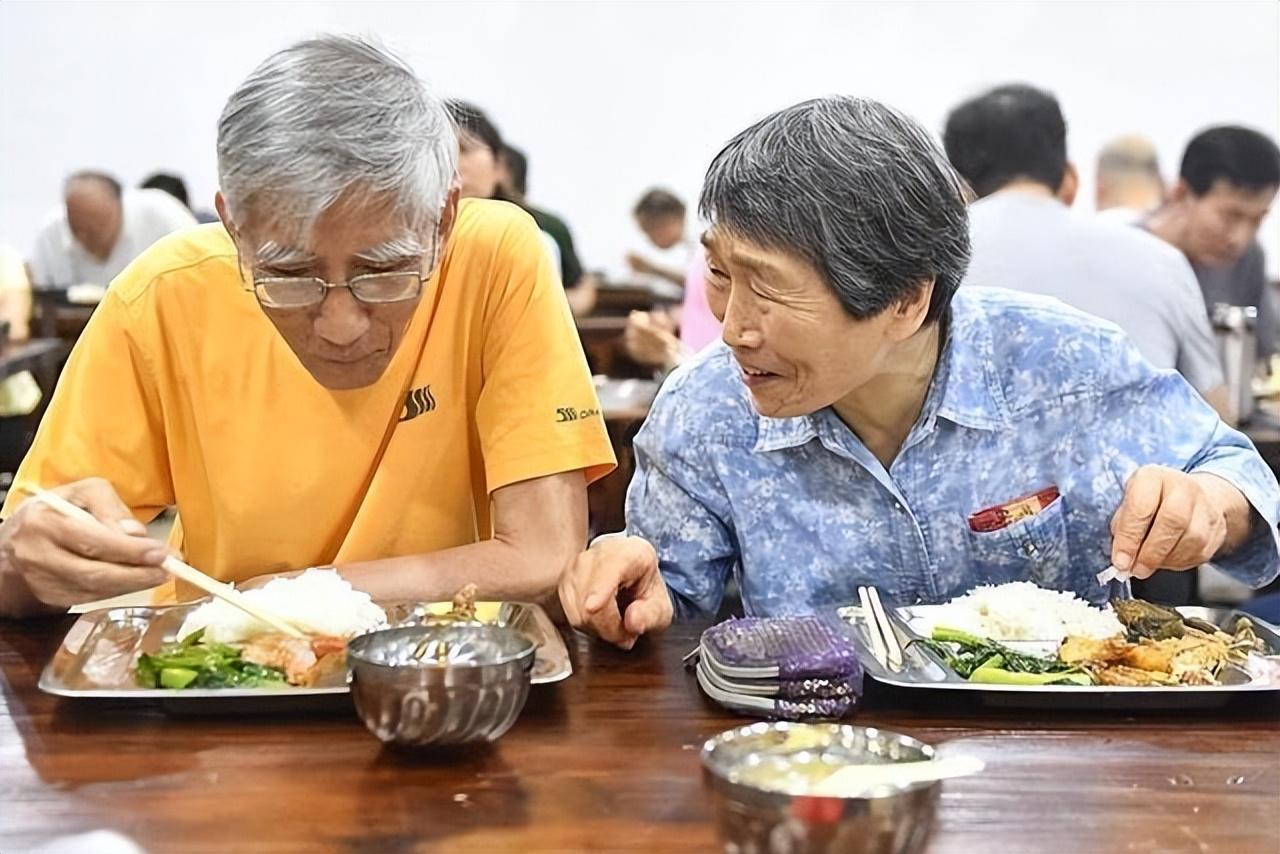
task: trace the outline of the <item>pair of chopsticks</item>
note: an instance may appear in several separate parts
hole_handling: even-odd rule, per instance
[[[873,586],[859,586],[857,593],[876,657],[886,667],[895,672],[902,671],[904,662],[903,652],[896,633],[881,601],[877,588]]]
[[[285,634],[294,637],[303,638],[307,635],[283,619],[257,606],[243,594],[230,585],[218,581],[171,555],[163,561],[162,568],[172,575],[239,609],[247,614]],[[33,497],[67,517],[98,526],[105,527],[97,518],[82,508],[47,490],[36,490]]]

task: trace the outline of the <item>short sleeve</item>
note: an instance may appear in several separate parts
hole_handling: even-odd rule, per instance
[[[527,214],[512,211],[498,240],[490,264],[476,267],[476,273],[489,277],[483,323],[482,386],[476,414],[489,491],[523,480],[582,469],[590,483],[614,469],[615,459],[581,344],[565,297],[535,225]]]
[[[167,506],[175,504],[160,401],[145,354],[134,328],[136,321],[128,304],[109,291],[72,351],[30,449],[19,468],[2,512],[5,517],[37,489],[55,487],[88,477],[102,477],[110,483],[139,520],[147,522]]]

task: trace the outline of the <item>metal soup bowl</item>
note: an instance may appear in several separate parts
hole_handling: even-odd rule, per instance
[[[356,709],[369,730],[383,742],[412,746],[444,746],[496,741],[515,723],[526,701],[537,645],[519,630],[491,625],[445,624],[385,629],[358,637],[348,644],[351,692]]]
[[[705,781],[713,793],[725,852],[736,854],[816,854],[820,852],[853,852],[909,854],[923,850],[934,821],[941,781],[916,782],[904,785],[874,785],[851,797],[806,794],[818,778],[841,766],[926,761],[934,759],[933,748],[913,738],[883,730],[844,724],[760,723],[724,732],[706,741],[701,752]]]

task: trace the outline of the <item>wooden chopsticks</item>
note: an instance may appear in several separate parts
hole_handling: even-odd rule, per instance
[[[289,636],[303,638],[307,635],[283,619],[259,607],[232,586],[218,581],[171,555],[162,564],[162,568],[174,576],[224,601],[260,621]],[[32,497],[68,517],[99,526],[106,527],[96,517],[60,496],[46,490],[37,490]]]

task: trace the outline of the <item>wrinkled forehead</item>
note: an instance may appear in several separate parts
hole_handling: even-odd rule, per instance
[[[287,204],[260,203],[251,210],[237,236],[242,248],[259,264],[280,264],[299,263],[333,255],[357,258],[373,263],[391,262],[422,255],[429,251],[434,223],[417,223],[396,199],[385,194],[377,196],[359,193],[346,193],[311,220],[292,211]]]
[[[724,263],[762,272],[796,272],[811,270],[812,266],[794,250],[787,247],[764,245],[721,224],[714,224],[702,234],[701,242],[709,257]]]

